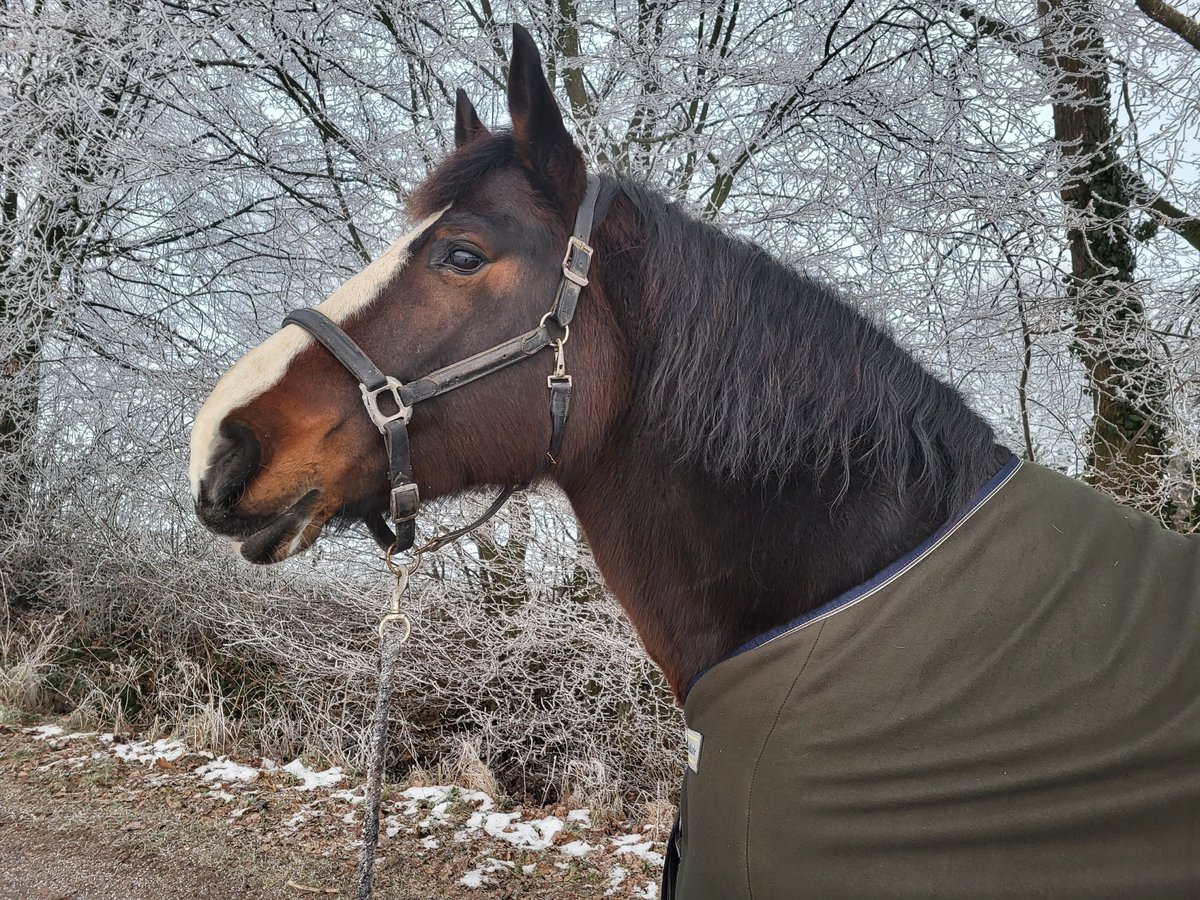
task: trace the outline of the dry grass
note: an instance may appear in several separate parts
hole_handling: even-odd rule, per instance
[[[67,544],[49,537],[0,548],[7,597],[0,634],[0,702],[19,709],[68,715],[81,727],[179,736],[195,747],[360,767],[366,756],[365,732],[375,688],[375,618],[387,603],[388,586],[374,554],[360,543],[334,539],[311,556],[265,571],[244,565],[202,534],[171,541],[133,528],[113,532],[85,519],[70,528],[91,542]],[[623,817],[670,791],[678,774],[679,714],[616,604],[606,594],[585,550],[573,540],[562,502],[551,495],[524,502],[485,536],[482,548],[465,543],[445,551],[414,582],[407,603],[416,625],[398,677],[389,765],[393,778],[422,771],[497,795],[590,806],[601,816]]]

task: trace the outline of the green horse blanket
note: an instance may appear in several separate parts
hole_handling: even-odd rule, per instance
[[[959,516],[910,554],[865,584],[800,619],[755,640],[698,677],[684,702],[690,757],[664,893],[686,900],[804,898],[1200,898],[1200,545],[1058,473],[1013,459]]]

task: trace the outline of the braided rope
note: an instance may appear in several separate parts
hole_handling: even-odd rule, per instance
[[[372,740],[365,798],[361,849],[357,873],[356,900],[371,900],[373,888],[374,866],[377,847],[383,773],[388,741],[390,703],[401,650],[407,636],[406,629],[399,627],[384,628],[380,654],[380,664],[378,690],[372,722]]]

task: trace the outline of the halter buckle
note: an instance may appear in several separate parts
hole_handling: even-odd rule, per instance
[[[569,240],[562,264],[563,277],[581,288],[588,284],[587,274],[589,269],[593,251],[592,247],[579,237],[572,235]]]
[[[386,433],[386,425],[396,421],[400,421],[406,424],[410,421],[412,414],[412,408],[404,403],[401,396],[402,383],[393,377],[387,376],[385,384],[375,389],[368,389],[364,383],[359,385],[364,404],[371,419],[381,433]],[[378,404],[379,395],[387,392],[398,409],[395,413],[386,414],[381,411]]]
[[[389,510],[394,523],[401,523],[414,520],[418,513],[420,501],[418,486],[412,481],[392,488],[390,495]]]

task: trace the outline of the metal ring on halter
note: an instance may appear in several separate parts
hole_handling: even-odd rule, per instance
[[[563,344],[569,339],[570,329],[569,325],[559,325],[563,330],[563,335],[561,339],[557,339],[555,342],[559,344]],[[539,322],[539,327],[545,327],[548,320],[554,317],[554,312],[553,310],[543,315],[543,316]]]
[[[419,569],[424,547],[412,552],[412,559],[408,562],[398,562],[394,559],[395,545],[393,544],[385,553],[385,565],[389,572],[398,577],[409,577]]]

